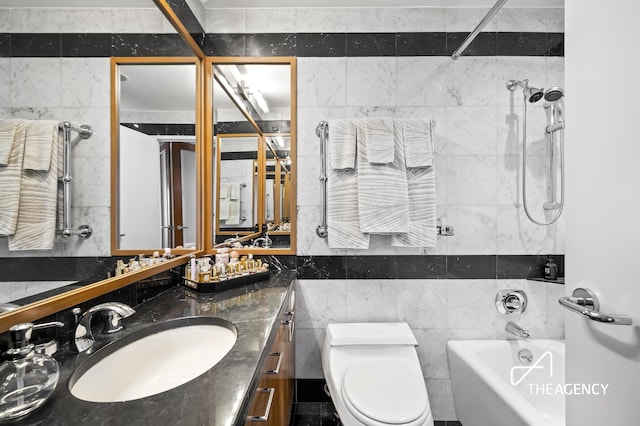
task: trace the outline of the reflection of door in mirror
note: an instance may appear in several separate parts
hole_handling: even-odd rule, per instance
[[[259,139],[257,135],[242,134],[218,135],[217,164],[218,173],[216,184],[216,207],[217,227],[216,232],[220,237],[222,241],[232,235],[246,235],[256,232],[258,222],[255,196],[258,192],[254,163],[258,160]]]
[[[186,58],[113,58],[112,78],[116,80],[112,132],[112,150],[115,160],[113,185],[116,190],[112,198],[112,245],[114,254],[124,254],[128,251],[144,252],[167,247],[191,249],[196,247],[197,194],[196,147],[196,63],[184,63]]]
[[[195,179],[195,144],[180,142],[161,142],[160,147],[161,191],[161,206],[162,218],[161,222],[163,247],[191,247],[195,245],[195,221],[196,213],[194,209],[196,204],[195,195],[196,184]]]

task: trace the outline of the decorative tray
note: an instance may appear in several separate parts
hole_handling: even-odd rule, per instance
[[[182,284],[187,287],[198,292],[205,293],[212,293],[235,288],[248,284],[269,279],[270,275],[269,271],[260,272],[223,279],[219,279],[218,281],[210,281],[206,282],[194,281],[183,276]]]

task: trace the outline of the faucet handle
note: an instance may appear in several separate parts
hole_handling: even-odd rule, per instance
[[[121,320],[125,317],[114,311],[106,311],[103,313],[104,323],[104,327],[102,331],[103,334],[110,334],[115,333],[122,330],[125,327],[121,324]]]

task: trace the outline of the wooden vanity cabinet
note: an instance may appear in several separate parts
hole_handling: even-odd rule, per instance
[[[261,378],[253,394],[246,416],[245,425],[287,426],[289,423],[293,401],[295,381],[295,347],[294,292],[291,292],[285,303],[285,309],[279,320],[276,338],[270,349]]]

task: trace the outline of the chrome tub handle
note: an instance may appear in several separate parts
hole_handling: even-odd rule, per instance
[[[633,322],[631,317],[626,315],[616,315],[601,313],[599,302],[594,292],[586,288],[576,288],[573,292],[571,297],[560,297],[558,301],[562,307],[579,314],[591,320],[602,323],[617,325],[632,325]]]

